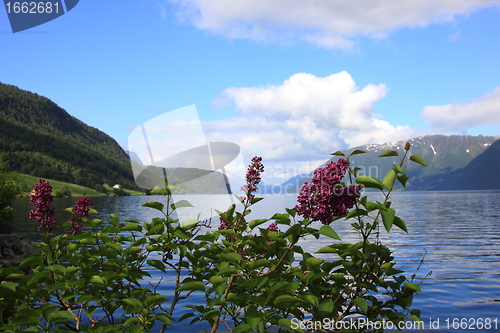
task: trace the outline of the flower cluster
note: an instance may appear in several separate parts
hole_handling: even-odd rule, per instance
[[[260,183],[261,179],[260,175],[264,171],[264,167],[262,163],[261,164],[262,158],[256,156],[251,159],[252,163],[248,167],[246,176],[246,180],[247,184],[242,186],[241,190],[245,192],[251,201],[254,197],[251,193],[257,191],[258,189],[257,185]]]
[[[266,230],[275,232],[279,232],[279,231],[277,223],[274,223],[274,222],[270,224],[266,229]]]
[[[266,230],[275,232],[279,232],[279,229],[277,223],[273,223],[275,222],[271,223],[266,229]],[[268,243],[272,243],[272,240],[268,238],[267,241]]]
[[[71,226],[70,234],[74,234],[80,231],[83,225],[82,220],[88,216],[90,210],[89,206],[93,204],[90,199],[86,197],[77,199],[76,203],[72,210],[75,215],[70,218],[69,222]]]
[[[323,168],[316,169],[310,183],[306,183],[301,187],[301,191],[298,197],[298,205],[296,205],[297,213],[305,218],[309,218],[312,221],[321,221],[324,225],[329,225],[335,217],[347,215],[349,209],[353,207],[360,195],[361,185],[352,185],[344,187],[338,187],[348,168],[349,164],[345,159],[340,159],[336,162],[330,162]]]
[[[34,185],[34,194],[30,196],[30,201],[28,202],[35,204],[34,209],[29,211],[29,218],[38,221],[40,224],[38,228],[38,232],[43,230],[47,233],[56,229],[56,224],[54,219],[54,215],[55,209],[51,206],[53,202],[52,189],[50,183],[41,178],[38,179],[38,183]]]

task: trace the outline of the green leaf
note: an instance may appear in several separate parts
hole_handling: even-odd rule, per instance
[[[326,300],[321,303],[318,308],[319,312],[326,314],[330,314],[333,311],[334,307],[334,302],[331,300]]]
[[[271,262],[269,260],[261,258],[254,261],[252,261],[247,265],[248,269],[253,270],[267,265]]]
[[[242,323],[235,327],[232,331],[232,333],[242,333],[253,332],[254,330],[254,328],[253,328],[247,324],[246,323]]]
[[[255,197],[250,201],[250,205],[251,203],[252,205],[264,199],[263,197]]]
[[[404,285],[404,287],[414,292],[421,292],[421,288],[417,285],[412,283],[406,282]]]
[[[297,297],[292,296],[288,295],[280,295],[274,299],[274,305],[280,307],[278,306],[283,306],[289,304],[295,304],[293,305],[303,304],[304,302],[303,300]]]
[[[396,151],[391,150],[388,150],[384,151],[381,155],[380,153],[379,157],[396,156],[399,156],[398,152]]]
[[[215,287],[216,287],[222,284],[227,282],[227,278],[223,278],[219,276],[215,275],[209,279],[209,282]]]
[[[164,206],[162,203],[156,202],[151,202],[141,205],[144,207],[152,208],[160,211],[163,212]]]
[[[98,275],[94,275],[90,278],[90,282],[96,284],[100,284],[104,285],[105,283],[103,279],[99,276]]]
[[[51,322],[58,320],[65,319],[74,319],[74,318],[69,312],[65,311],[58,311],[60,312],[50,313],[48,316],[48,321]]]
[[[35,283],[40,279],[46,277],[48,277],[47,276],[46,272],[37,272],[29,275],[28,276],[26,284],[29,286],[34,283]]]
[[[311,295],[307,295],[303,296],[303,299],[310,304],[315,307],[317,307],[319,304],[319,300],[317,296]]]
[[[259,219],[255,220],[252,220],[249,224],[249,226],[250,230],[251,230],[260,225],[270,220],[268,219]]]
[[[16,291],[16,287],[17,287],[16,283],[8,281],[3,281],[0,283],[0,287],[8,289],[14,291]]]
[[[386,208],[388,209],[382,209],[380,210],[385,228],[387,231],[389,233],[393,225],[395,217],[395,210],[391,208]]]
[[[242,256],[237,253],[231,252],[233,253],[222,253],[218,255],[218,256],[226,261],[228,261],[236,263],[240,263],[242,259],[241,257]]]
[[[346,220],[350,218],[356,217],[359,216],[364,216],[368,214],[369,213],[365,210],[361,209],[353,209],[355,210],[351,210],[345,217]]]
[[[396,216],[394,219],[393,224],[400,228],[402,230],[408,233],[408,230],[405,222],[400,218]]]
[[[43,263],[43,256],[37,253],[32,253],[25,257],[24,259],[19,266],[20,267],[31,266],[35,266],[42,265]]]
[[[358,307],[365,313],[366,313],[368,309],[368,305],[365,299],[361,297],[358,297],[353,300],[354,304]]]
[[[337,151],[335,152],[330,154],[330,155],[341,156],[345,156],[345,154],[341,151]]]
[[[199,281],[188,281],[180,286],[177,290],[177,291],[194,290],[201,291],[205,291],[206,286],[205,285],[203,282]]]
[[[91,238],[84,238],[79,240],[79,243],[89,245],[95,244],[95,239]]]
[[[314,253],[336,253],[339,251],[335,248],[330,246],[325,246],[327,247],[323,247]]]
[[[358,177],[357,176],[358,171],[362,168],[358,167],[356,167],[352,170],[352,175],[353,173],[354,177]]]
[[[155,313],[155,319],[160,321],[165,324],[172,326],[172,323],[170,318],[166,315],[161,313],[157,313],[156,315]]]
[[[138,232],[142,231],[142,226],[138,224],[134,223],[128,223],[120,228],[121,231],[138,231]]]
[[[222,276],[227,275],[237,274],[238,272],[238,270],[234,267],[226,267],[222,269],[217,273]]]
[[[324,226],[321,227],[318,232],[321,234],[334,239],[341,240],[341,239],[332,227],[324,225]]]
[[[188,318],[196,316],[195,315],[195,314],[191,312],[192,313],[186,313],[179,318],[178,322],[184,321],[183,320]]]
[[[171,205],[172,209],[185,208],[195,207],[188,201],[186,200],[181,200]]]
[[[64,274],[66,273],[66,269],[65,267],[61,265],[56,264],[54,265],[46,266],[45,269],[53,273],[57,273]]]
[[[403,175],[397,177],[398,181],[406,188],[406,183],[409,178],[409,176],[406,173],[402,174]]]
[[[318,258],[312,257],[308,257],[305,262],[308,269],[309,270],[313,270],[319,266],[325,261],[323,260]]]
[[[184,229],[188,229],[196,225],[200,222],[199,220],[189,219],[180,223],[180,227]]]
[[[348,156],[352,156],[360,154],[366,153],[366,151],[360,150],[355,150]]]
[[[382,190],[384,189],[384,185],[378,180],[372,177],[366,176],[361,176],[357,178],[356,177],[356,182],[361,185],[362,185],[366,188],[376,188]]]
[[[409,160],[410,160],[417,163],[422,165],[428,167],[428,166],[425,161],[421,157],[417,155],[412,155],[414,156],[410,156]]]
[[[233,218],[234,210],[235,212],[235,206],[236,208],[235,204],[232,204],[228,209],[226,213],[226,221],[231,222],[232,222]]]
[[[295,217],[296,215],[296,208],[288,209],[290,208],[285,208],[285,209],[290,216]]]
[[[386,175],[383,180],[382,182],[386,190],[390,190],[392,189],[394,184],[397,177],[397,175],[395,171],[391,169]]]
[[[129,306],[127,308],[127,309],[129,313],[132,312],[136,313],[141,311],[143,307],[143,305],[141,301],[135,298],[131,297],[130,298],[126,298],[122,299],[122,302]]]
[[[393,170],[398,174],[401,174],[399,173],[403,174],[405,173],[403,169],[398,165],[397,164],[393,164],[392,169]]]
[[[155,259],[149,259],[147,262],[147,264],[165,273],[166,273],[165,265],[160,261]]]

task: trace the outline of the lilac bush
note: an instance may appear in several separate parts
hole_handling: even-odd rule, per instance
[[[53,202],[52,189],[50,183],[41,178],[37,180],[40,182],[34,185],[34,194],[30,196],[30,203],[34,203],[35,205],[34,209],[29,212],[29,218],[38,221],[40,224],[37,231],[45,231],[47,234],[56,229],[56,223],[54,220],[54,207],[51,206]]]
[[[361,186],[359,185],[341,186],[341,181],[349,167],[349,163],[344,159],[340,159],[336,162],[329,162],[325,167],[314,170],[314,175],[310,183],[306,183],[301,187],[301,191],[298,197],[297,214],[314,221],[321,221],[322,224],[329,225],[335,217],[341,217],[346,215],[350,209],[355,205],[356,201],[360,196]]]
[[[89,215],[90,207],[92,203],[90,199],[86,197],[82,197],[77,200],[72,210],[75,215],[70,218],[69,222],[71,226],[70,234],[74,234],[80,231],[83,226],[82,220]]]

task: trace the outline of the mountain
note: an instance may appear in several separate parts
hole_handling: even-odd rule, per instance
[[[97,129],[89,126],[72,116],[49,99],[13,86],[0,83],[0,152],[8,162],[11,170],[38,177],[49,178],[85,186],[101,191],[104,183],[112,185],[119,184],[125,188],[139,190],[132,172],[131,161],[142,166],[140,158],[134,152],[125,152],[114,139]],[[171,168],[154,172],[149,176],[155,178],[166,175],[170,184],[180,186],[173,191],[175,194],[227,193],[226,178],[219,172],[194,168]]]
[[[0,83],[0,151],[8,161],[11,170],[40,177],[45,177],[78,184],[93,188],[104,183],[114,184],[118,183],[127,188],[138,189],[133,177],[129,157],[113,138],[73,117],[49,99],[28,91],[22,90],[14,86]]]
[[[500,139],[488,147],[485,151],[475,158],[466,166],[451,172],[427,177],[426,180],[430,189],[437,190],[487,190],[500,189]]]
[[[429,135],[401,141],[395,141],[383,144],[369,144],[351,149],[347,153],[357,149],[368,152],[364,154],[360,154],[351,157],[352,167],[361,167],[357,175],[366,175],[382,179],[393,163],[399,163],[399,159],[395,157],[389,157],[379,158],[378,156],[385,150],[397,150],[402,157],[404,153],[404,146],[407,141],[411,143],[410,155],[419,155],[425,160],[429,168],[412,162],[406,164],[410,178],[407,184],[407,190],[431,190],[435,188],[436,179],[441,179],[437,175],[443,175],[464,167],[500,138],[493,136],[480,136],[454,135],[450,136],[440,135]],[[310,179],[311,175],[298,181],[288,192],[297,192],[302,184]],[[338,157],[330,159],[336,161]],[[434,176],[438,178],[427,178]]]

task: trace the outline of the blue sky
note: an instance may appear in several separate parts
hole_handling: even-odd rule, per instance
[[[134,127],[169,111],[195,103],[207,140],[235,142],[240,145],[246,161],[256,154],[262,156],[269,167],[268,182],[278,184],[298,172],[307,172],[326,160],[331,152],[368,143],[381,143],[429,134],[500,135],[500,0],[413,0],[311,1],[269,0],[265,1],[193,0],[108,0],[104,1],[80,1],[74,9],[53,21],[22,32],[12,34],[5,9],[0,10],[0,82],[11,84],[49,98],[78,119],[107,133],[125,147]]]

